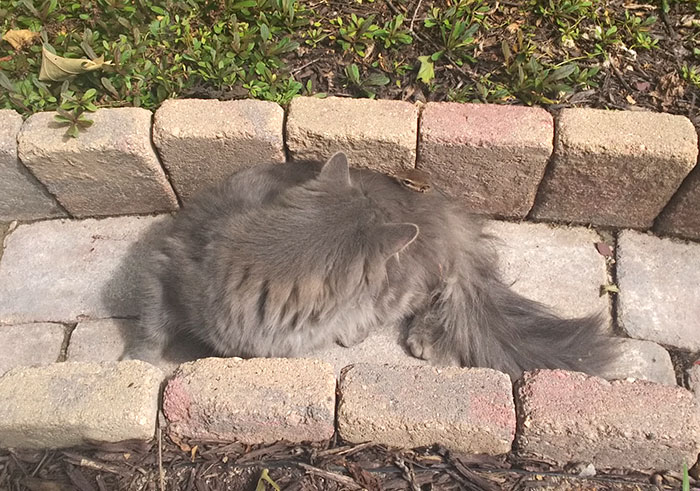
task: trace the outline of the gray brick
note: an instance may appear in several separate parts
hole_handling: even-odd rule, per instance
[[[93,362],[118,361],[125,352],[126,347],[137,340],[138,328],[137,321],[130,319],[97,319],[78,323],[71,335],[67,353],[67,361]],[[202,348],[194,345],[190,340],[180,342],[166,348],[162,357],[152,363],[168,375],[175,371],[180,363],[194,360],[211,354],[200,350]]]
[[[446,367],[442,368],[359,364],[345,370],[340,382],[340,400],[338,408],[338,432],[345,440],[356,443],[370,441],[398,447],[410,448],[440,443],[453,450],[468,453],[502,454],[510,451],[515,431],[515,416],[511,383],[507,375],[490,369]]]
[[[151,140],[151,112],[138,108],[115,108],[111,109],[101,109],[89,116],[95,123],[77,138],[64,138],[65,128],[54,124],[54,113],[50,112],[33,114],[23,125],[18,138],[20,159],[57,199],[70,214],[77,217],[143,213],[177,210],[177,201],[154,150]]]
[[[390,173],[403,168],[413,168],[415,164],[418,115],[417,107],[407,102],[399,101],[359,99],[298,97],[291,101],[286,128],[286,140],[291,156],[295,160],[311,159],[323,160],[338,151],[345,151],[352,166],[370,168]]]
[[[653,342],[633,339],[619,339],[620,346],[618,356],[602,375],[608,379],[622,379],[631,378],[650,381],[662,384],[676,385],[676,379],[673,364],[669,353],[661,346]]]
[[[249,444],[270,443],[282,439],[294,442],[327,440],[334,434],[335,379],[331,365],[315,360],[289,359],[265,359],[209,358],[181,365],[173,378],[169,381],[164,393],[163,408],[169,423],[168,430],[173,437],[212,440],[234,440]]]
[[[238,170],[257,164],[285,161],[283,134],[284,112],[280,106],[272,102],[250,100],[228,101],[187,99],[165,101],[155,114],[153,132],[153,138],[177,193],[185,201],[199,190],[222,180]]]
[[[667,114],[631,111],[614,111],[575,108],[562,110],[557,119],[554,158],[541,184],[532,216],[539,219],[577,222],[619,227],[648,228],[695,165],[698,153],[696,132],[691,122],[685,117]]]
[[[418,167],[430,171],[434,182],[454,196],[459,196],[473,212],[500,216],[524,218],[533,205],[537,190],[553,148],[554,125],[552,117],[545,109],[516,106],[482,104],[428,103],[421,114]]]
[[[555,462],[560,465],[570,462],[592,463],[598,470],[614,468],[657,471],[678,469],[684,461],[693,464],[700,451],[700,411],[691,392],[676,386],[663,385],[642,381],[608,381],[580,373],[555,370],[543,370],[525,374],[516,391],[518,414],[518,429],[515,446],[521,456]]]
[[[168,222],[168,217],[122,217],[97,220],[58,220],[19,225],[6,239],[4,252],[0,266],[0,324],[14,324],[32,322],[74,322],[91,318],[124,317],[137,315],[139,293],[136,287],[141,264],[154,239]]]
[[[6,326],[0,326],[0,375],[15,367],[47,365],[58,361],[65,335],[64,325],[48,323],[38,323],[36,324],[29,324]]]
[[[618,246],[617,271],[620,290],[619,299],[619,319],[622,326],[631,337],[648,340],[693,351],[700,350],[700,297],[697,293],[700,282],[700,244],[679,242],[673,239],[664,239],[628,230],[621,232]]]
[[[12,110],[0,110],[0,220],[27,220],[66,216],[65,212],[48,192],[24,166],[19,160],[17,154],[17,136],[22,125],[22,117]]]
[[[610,319],[608,297],[599,295],[601,285],[607,283],[606,259],[597,252],[594,244],[601,240],[595,231],[581,227],[552,226],[545,224],[517,223],[490,221],[487,226],[487,231],[498,238],[496,245],[500,256],[500,264],[504,279],[517,292],[551,307],[558,313],[565,316],[583,316],[600,312],[606,319]]]
[[[131,439],[147,440],[153,437],[158,409],[158,395],[163,376],[160,370],[143,362],[128,361],[119,363],[102,364],[74,363],[59,363],[37,368],[15,368],[0,378],[0,411],[3,416],[0,420],[0,448],[57,448],[77,445],[93,441],[114,442]]]
[[[655,222],[655,230],[660,233],[696,239],[700,239],[700,213],[697,212],[700,208],[700,166],[697,166],[688,176],[670,202],[662,212]]]

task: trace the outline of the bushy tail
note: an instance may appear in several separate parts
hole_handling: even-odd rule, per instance
[[[489,271],[478,280],[460,274],[445,283],[435,295],[429,315],[429,324],[442,326],[441,333],[433,341],[433,350],[440,357],[456,359],[464,366],[490,367],[510,374],[513,379],[519,378],[523,371],[541,368],[559,368],[584,372],[595,375],[601,374],[614,356],[614,341],[602,333],[602,316],[596,315],[582,318],[566,319],[559,317],[542,304],[526,298],[513,291]]]

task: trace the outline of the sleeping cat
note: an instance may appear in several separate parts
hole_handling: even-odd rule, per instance
[[[408,330],[406,345],[414,356],[440,363],[496,368],[518,378],[524,369],[563,368],[598,373],[611,357],[609,340],[601,334],[599,318],[561,319],[543,306],[512,291],[498,276],[494,251],[478,220],[441,192],[416,193],[390,177],[367,169],[350,169],[345,154],[337,153],[324,164],[309,162],[263,165],[244,170],[187,204],[150,258],[145,273],[141,319],[142,339],[128,350],[127,358],[153,359],[170,339],[189,334],[223,356],[258,357],[295,357],[336,342],[348,347],[363,340],[372,329],[404,322]]]

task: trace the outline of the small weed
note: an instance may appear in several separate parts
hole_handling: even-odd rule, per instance
[[[358,17],[353,13],[347,25],[340,16],[334,21],[338,28],[338,36],[337,43],[341,46],[344,51],[353,51],[359,56],[364,57],[369,46],[373,46],[375,33],[380,30],[379,26],[373,23],[375,15],[371,15],[366,18]]]
[[[700,89],[700,67],[686,64],[681,67],[681,75],[684,80],[689,83]]]
[[[391,81],[384,73],[374,72],[363,78],[360,73],[360,69],[356,64],[352,63],[346,67],[344,71],[346,76],[347,82],[349,87],[357,91],[365,97],[374,98],[376,94],[373,89],[387,85]]]

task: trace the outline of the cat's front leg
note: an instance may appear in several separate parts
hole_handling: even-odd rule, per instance
[[[431,318],[430,311],[415,315],[409,322],[408,327],[408,336],[406,341],[407,345],[413,356],[426,360],[435,360],[439,355],[436,349],[436,344],[442,333],[440,325]]]

